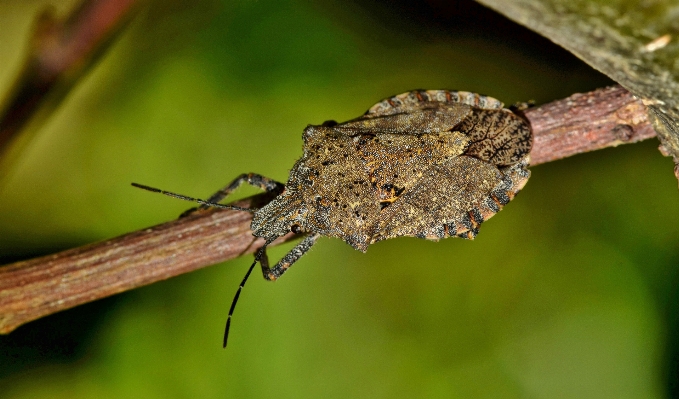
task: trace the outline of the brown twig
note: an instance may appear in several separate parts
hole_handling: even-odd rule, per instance
[[[656,136],[655,132],[649,122],[646,107],[629,92],[620,86],[613,86],[582,94],[576,94],[564,99],[526,110],[525,115],[530,122],[534,133],[534,145],[531,155],[531,165],[536,165],[560,159],[581,153],[619,145],[641,141]]]
[[[148,284],[253,252],[263,241],[253,239],[249,229],[251,213],[227,210],[206,210],[184,218],[101,242],[51,255],[0,267],[0,333],[8,333],[20,325],[44,316],[91,301]],[[648,121],[645,107],[626,90],[618,86],[576,95],[523,112],[533,127],[535,138],[532,158],[535,165],[580,153],[654,137],[654,132]],[[238,206],[257,206],[271,199],[264,194],[239,201]],[[292,239],[291,234],[278,242]]]
[[[36,116],[46,118],[59,102],[89,69],[98,56],[102,54],[115,36],[132,16],[136,0],[85,0],[66,19],[60,20],[55,17],[51,8],[43,12],[36,22],[31,43],[24,66],[4,101],[0,113],[0,158],[5,166],[10,163],[6,153],[10,144],[16,141],[17,137]]]

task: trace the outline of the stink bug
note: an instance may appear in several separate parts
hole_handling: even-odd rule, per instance
[[[260,263],[264,279],[277,280],[295,262],[308,251],[320,236],[339,237],[356,249],[365,252],[370,244],[393,237],[412,236],[436,241],[450,236],[474,239],[481,224],[503,208],[525,185],[530,175],[527,169],[532,142],[531,128],[524,118],[507,109],[496,99],[469,92],[441,90],[416,90],[391,97],[377,103],[362,116],[343,123],[328,121],[318,126],[310,125],[303,131],[304,153],[292,168],[287,185],[256,174],[243,174],[205,201],[136,184],[137,187],[200,203],[202,208],[212,206],[254,212],[251,228],[254,236],[264,238],[266,243],[257,250],[254,261],[239,287],[230,308],[223,342],[226,347],[231,318],[240,293],[255,265]],[[244,182],[278,195],[260,209],[247,209],[218,204]],[[270,268],[265,248],[277,238],[290,232],[307,236],[277,263]]]

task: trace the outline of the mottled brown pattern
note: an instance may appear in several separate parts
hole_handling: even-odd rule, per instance
[[[530,127],[525,120],[508,110],[498,100],[473,93],[438,90],[418,90],[387,98],[370,108],[364,116],[341,124],[327,122],[320,126],[308,126],[304,133],[304,155],[294,166],[284,193],[255,213],[252,225],[255,235],[269,239],[285,234],[291,230],[341,238],[358,250],[366,251],[369,244],[392,237],[413,236],[434,240],[452,236],[474,239],[482,223],[501,209],[525,184],[530,174],[527,169],[532,141]]]

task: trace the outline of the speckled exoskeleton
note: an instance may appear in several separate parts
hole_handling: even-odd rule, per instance
[[[287,185],[256,174],[243,174],[206,201],[198,200],[204,206],[214,206],[244,182],[278,194],[271,202],[254,212],[251,228],[254,236],[265,238],[266,243],[257,251],[254,262],[240,286],[229,313],[226,332],[240,292],[255,264],[259,261],[265,280],[276,280],[322,236],[339,237],[356,249],[365,252],[370,244],[393,237],[408,236],[437,240],[451,236],[474,239],[482,223],[501,210],[525,185],[530,175],[527,169],[532,142],[531,130],[527,121],[493,98],[469,92],[440,90],[417,90],[390,97],[374,105],[361,117],[342,123],[329,121],[318,126],[310,125],[303,131],[304,153],[292,168]],[[271,242],[290,232],[307,236],[275,265],[270,268],[265,249]],[[168,193],[179,198],[190,198]]]

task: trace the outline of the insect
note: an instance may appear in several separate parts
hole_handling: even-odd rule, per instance
[[[341,238],[356,249],[365,252],[370,244],[393,237],[410,236],[436,241],[451,236],[474,240],[481,224],[503,208],[525,185],[531,173],[527,170],[533,135],[527,121],[493,98],[469,92],[441,90],[416,90],[391,97],[377,103],[362,116],[343,123],[328,121],[318,126],[310,125],[303,131],[304,153],[292,168],[287,185],[256,174],[243,174],[205,201],[132,183],[137,187],[200,203],[202,208],[212,206],[254,212],[251,227],[254,236],[264,238],[266,243],[257,250],[254,261],[238,288],[228,315],[223,344],[226,348],[231,318],[241,291],[254,267],[259,262],[265,280],[277,280],[323,236]],[[256,210],[217,204],[239,187],[243,182],[278,194],[271,202]],[[289,233],[304,234],[305,238],[271,268],[266,254],[266,247],[277,238]]]

